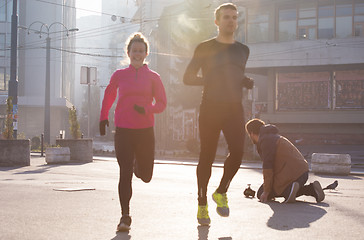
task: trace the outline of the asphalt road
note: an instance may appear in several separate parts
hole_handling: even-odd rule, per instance
[[[338,179],[339,185],[336,191],[326,191],[326,199],[317,205],[312,197],[300,197],[298,202],[293,204],[281,204],[282,199],[266,204],[261,203],[255,198],[251,199],[243,197],[243,191],[248,183],[256,191],[262,182],[261,170],[258,165],[250,164],[243,165],[232,182],[228,194],[231,217],[222,218],[215,211],[216,204],[209,198],[209,210],[212,223],[209,227],[199,227],[196,218],[197,206],[195,166],[193,162],[156,161],[153,179],[147,184],[133,177],[133,196],[131,201],[132,229],[127,233],[116,233],[115,229],[120,217],[120,209],[117,191],[118,167],[115,159],[97,157],[92,163],[82,164],[50,165],[45,164],[44,158],[32,157],[31,166],[15,168],[0,168],[0,239],[9,240],[46,239],[57,240],[72,239],[145,240],[195,239],[199,240],[216,239],[224,240],[257,239],[305,239],[364,239],[364,175],[334,176],[310,174],[309,181],[319,180],[325,186]],[[223,169],[217,164],[213,169],[207,194],[211,195],[218,185]]]

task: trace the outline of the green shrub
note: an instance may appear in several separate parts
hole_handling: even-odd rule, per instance
[[[73,107],[69,109],[69,116],[70,132],[73,139],[77,139],[81,137],[81,135],[80,126],[77,118],[77,114],[75,106],[73,106]]]
[[[5,127],[3,132],[2,133],[3,138],[8,139],[8,140],[13,139],[13,132],[14,134],[13,125],[13,110],[12,97],[8,97],[7,102],[7,106],[5,123]]]

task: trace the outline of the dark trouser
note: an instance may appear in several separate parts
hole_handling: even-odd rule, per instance
[[[132,176],[134,171],[136,176],[145,182],[149,182],[151,179],[153,174],[154,156],[155,145],[154,132],[153,128],[139,129],[116,128],[115,139],[115,151],[120,170],[119,183],[118,187],[119,199],[121,206],[122,215],[129,214],[129,205],[132,194]]]
[[[226,193],[230,183],[240,166],[243,157],[245,132],[244,125],[244,114],[242,104],[205,104],[203,103],[200,108],[199,125],[201,149],[197,168],[198,198],[199,205],[207,205],[207,187],[211,174],[212,165],[215,159],[220,133],[222,131],[228,145],[229,154],[224,164],[224,172],[219,186],[217,190],[218,193]]]
[[[296,195],[296,197],[303,196],[301,195],[311,196],[315,197],[315,192],[312,183],[308,185],[303,185],[307,182],[308,178],[308,172],[307,172],[303,174],[296,180],[293,182],[298,182],[300,187]],[[268,199],[271,199],[275,197],[283,197],[286,199],[288,198],[292,187],[293,181],[283,192],[282,194],[276,194],[275,192],[271,193],[268,197]],[[257,196],[259,199],[264,190],[263,187],[263,185],[262,184],[257,193]]]

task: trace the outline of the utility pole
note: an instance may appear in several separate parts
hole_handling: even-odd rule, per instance
[[[28,35],[32,31],[37,34],[39,34],[40,39],[44,33],[47,36],[46,41],[46,66],[45,89],[45,94],[44,117],[44,142],[50,145],[50,94],[51,90],[50,85],[50,57],[51,43],[51,39],[50,35],[55,33],[66,32],[66,35],[69,36],[69,32],[78,31],[77,28],[68,29],[63,23],[59,22],[53,22],[52,24],[48,25],[40,21],[35,21],[29,25],[28,30]],[[51,31],[52,27],[56,25],[60,25],[63,29],[63,31],[56,31],[58,30]],[[39,31],[31,28],[33,24],[40,24]]]
[[[98,68],[94,67],[81,66],[81,76],[80,83],[83,84],[87,84],[88,86],[88,111],[87,122],[88,120],[87,129],[87,134],[89,138],[91,137],[91,133],[90,129],[91,123],[91,117],[92,113],[91,108],[91,85],[96,85],[97,83],[97,69]]]
[[[45,88],[45,105],[44,124],[44,139],[46,143],[50,144],[50,90],[51,92],[50,83],[50,45],[51,39],[48,33],[46,40],[46,69]]]
[[[13,10],[12,14],[11,31],[11,52],[10,75],[10,79],[9,83],[8,96],[12,97],[13,109],[13,136],[15,140],[17,137],[17,124],[18,106],[17,101],[18,103],[18,91],[17,68],[17,37],[18,25],[17,4],[17,0],[13,0]]]

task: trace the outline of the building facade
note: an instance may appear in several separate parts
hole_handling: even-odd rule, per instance
[[[18,2],[18,70],[17,74],[18,84],[18,132],[22,137],[29,138],[40,136],[44,129],[45,86],[46,72],[46,40],[48,35],[50,39],[50,137],[50,143],[54,143],[59,134],[60,130],[64,130],[68,133],[68,108],[73,105],[74,93],[74,88],[75,64],[74,59],[75,35],[67,31],[76,27],[75,16],[75,0],[45,2],[20,0]],[[3,98],[7,99],[8,89],[10,54],[10,32],[12,8],[12,1],[1,1],[0,8],[2,19],[0,30],[0,36],[6,49],[1,51],[4,55],[0,64],[1,73],[0,94],[2,97],[1,104],[4,104]]]
[[[268,123],[276,124],[296,145],[309,145],[313,146],[326,145],[336,146],[351,145],[359,146],[364,144],[364,0],[359,0],[239,0],[231,1],[239,7],[239,27],[236,32],[237,39],[250,47],[250,55],[247,65],[247,74],[255,79],[256,85],[254,91],[245,91],[243,101],[246,111],[246,120],[257,116]],[[198,109],[202,88],[184,86],[182,80],[183,74],[197,44],[201,41],[217,35],[212,18],[216,7],[226,1],[214,1],[193,3],[193,1],[184,1],[165,8],[160,18],[155,41],[158,48],[157,70],[165,80],[169,102],[163,126],[169,134],[163,136],[164,148],[169,149],[177,147],[179,142],[185,142],[192,138],[198,138]]]
[[[11,28],[12,4],[7,2],[8,1],[2,0],[0,3],[0,136],[4,127],[6,114],[6,102],[8,95],[9,84],[10,76],[10,58]]]
[[[245,20],[240,29],[242,38],[250,48],[251,54],[247,67],[250,74],[257,74],[258,84],[255,110],[253,114],[258,116],[266,121],[279,125],[282,131],[298,144],[316,145],[335,144],[351,144],[360,145],[364,144],[364,15],[364,0],[337,0],[333,1],[319,0],[296,1],[277,0],[275,1],[236,1],[245,16]]]

